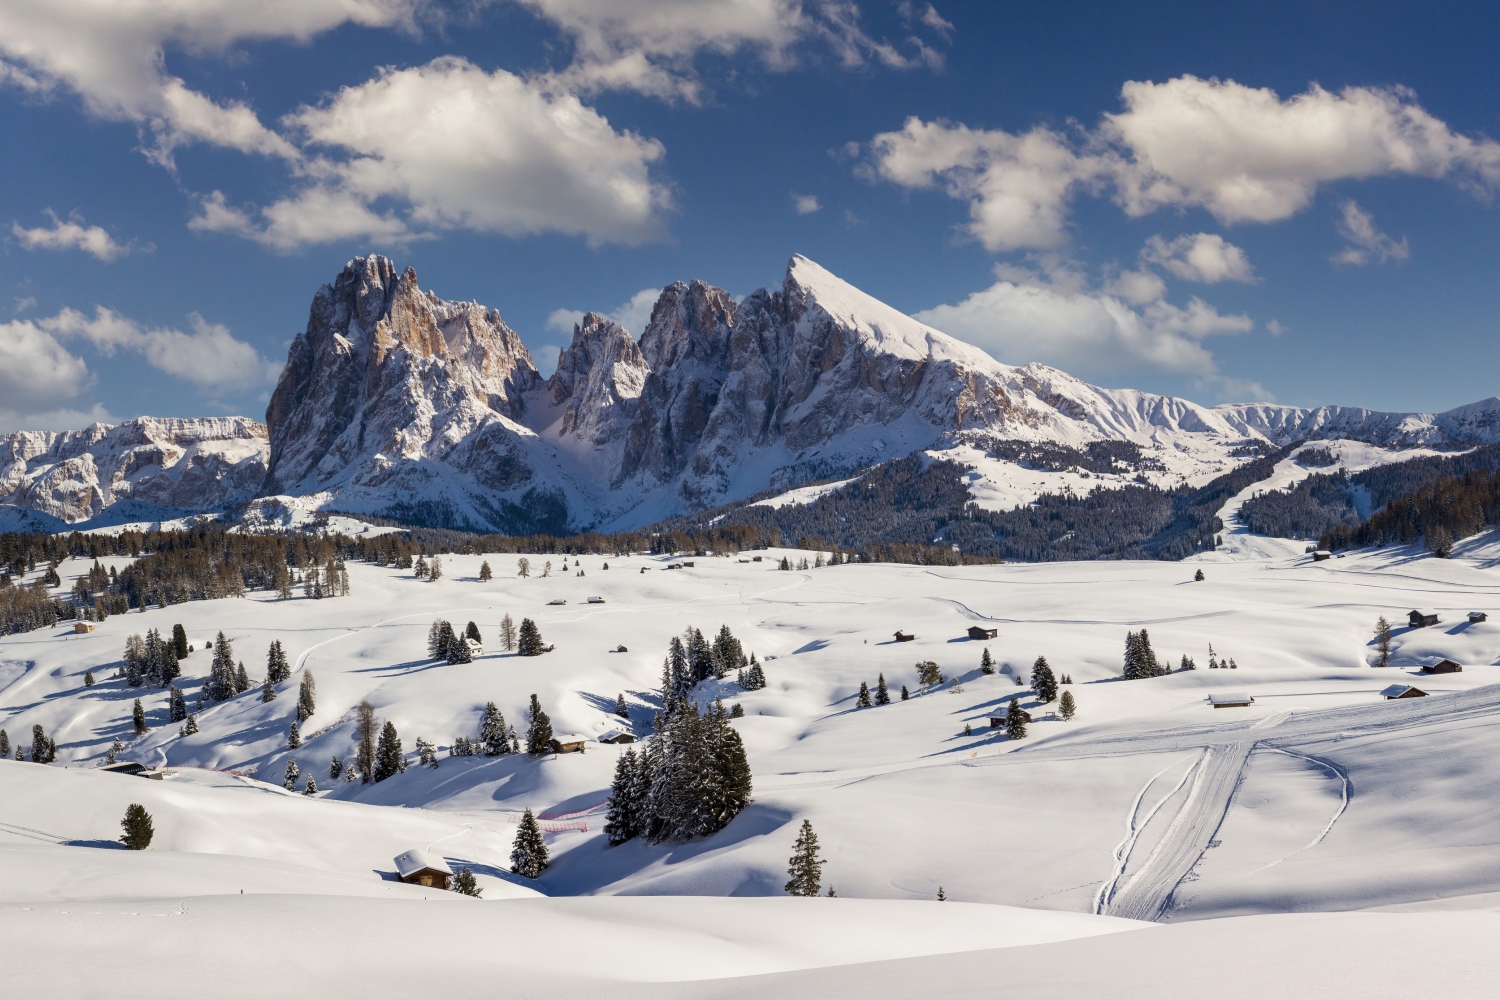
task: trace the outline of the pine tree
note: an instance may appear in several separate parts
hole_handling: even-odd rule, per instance
[[[10,739],[6,730],[0,729],[0,759],[8,759],[10,755],[11,749]]]
[[[874,701],[875,706],[884,706],[891,704],[891,699],[888,687],[882,672],[878,678]]]
[[[286,767],[283,785],[286,790],[290,791],[294,790],[297,779],[300,777],[300,770],[294,758],[289,758]]]
[[[84,683],[85,687],[91,687],[95,685],[96,681],[92,670],[86,670],[84,677]]]
[[[231,645],[225,638],[223,632],[219,632],[213,644],[214,655],[209,676],[204,687],[204,693],[208,700],[217,702],[227,700],[234,695],[235,665]]]
[[[356,742],[356,754],[351,766],[356,768],[364,784],[373,780],[376,752],[376,722],[373,705],[367,700],[362,700],[355,708],[356,718],[355,736]]]
[[[1179,670],[1184,671],[1196,670],[1195,660],[1185,653],[1180,660]]]
[[[354,761],[346,762],[342,780],[346,783],[351,783],[356,780],[357,776]]]
[[[549,718],[542,709],[536,694],[532,694],[530,698],[529,715],[530,719],[527,734],[526,745],[527,753],[533,756],[538,756],[550,752],[553,732]]]
[[[235,694],[237,695],[249,690],[250,683],[246,669],[242,660],[237,665],[235,679]]]
[[[908,701],[910,696],[907,688],[904,684],[901,688],[900,699],[902,701]]]
[[[393,722],[387,720],[382,729],[376,751],[373,777],[375,782],[380,782],[404,770],[404,758],[402,744]]]
[[[446,646],[442,639],[442,627],[444,623],[442,619],[434,619],[429,629],[428,640],[428,659],[446,658]]]
[[[289,749],[297,749],[301,747],[302,743],[298,722],[294,721],[290,725],[287,743]]]
[[[872,707],[872,700],[870,691],[867,683],[861,680],[859,691],[856,700],[855,708],[867,708]]]
[[[1027,733],[1027,725],[1025,716],[1017,699],[1011,698],[1005,718],[1005,731],[1008,739],[1024,739]]]
[[[334,781],[338,779],[343,769],[343,762],[339,756],[335,755],[330,759],[329,774],[329,780]]]
[[[635,794],[635,771],[638,765],[635,751],[628,749],[618,758],[611,788],[605,828],[607,840],[611,846],[616,846],[634,838],[642,832],[639,814],[640,805]]]
[[[1390,623],[1384,616],[1380,616],[1375,631],[1378,655],[1375,667],[1384,668],[1389,666],[1391,653],[1392,628]]]
[[[450,661],[454,655],[454,647],[459,640],[449,621],[443,620],[440,624],[436,658]]]
[[[617,716],[622,719],[629,720],[629,710],[625,699],[623,693],[618,693],[614,711]]]
[[[118,760],[118,754],[124,750],[124,746],[121,740],[117,737],[113,742],[111,747],[106,756],[106,764],[115,764]]]
[[[45,734],[43,727],[39,724],[34,724],[32,732],[32,739],[31,762],[43,764],[49,763],[51,742]]]
[[[316,794],[318,790],[314,776],[308,776],[304,790],[304,795],[311,796]]]
[[[430,566],[429,579],[434,582],[442,577],[442,570],[441,559],[435,555]]]
[[[466,638],[455,635],[448,643],[446,659],[449,665],[473,663],[472,651]]]
[[[529,578],[530,574],[530,566],[529,559],[521,556],[518,560],[518,575],[522,578]]]
[[[270,677],[268,675],[262,686],[261,702],[266,703],[275,700],[276,696],[276,691]]]
[[[475,622],[470,620],[467,625],[465,630],[464,637],[482,646],[483,643],[481,634]]]
[[[503,715],[493,701],[487,703],[482,715],[479,731],[479,739],[484,749],[485,756],[499,756],[508,754],[510,750],[507,737],[507,728]]]
[[[492,573],[491,568],[488,562],[484,560],[480,568],[478,578],[480,582],[490,582],[492,578]]]
[[[1074,717],[1076,710],[1075,700],[1071,691],[1064,691],[1061,696],[1058,712],[1060,718],[1066,721],[1070,720]]]
[[[1039,656],[1034,664],[1031,679],[1031,686],[1041,704],[1046,704],[1051,702],[1057,697],[1058,683],[1054,674],[1044,656]]]
[[[454,877],[453,884],[453,892],[480,899],[483,890],[479,887],[475,877],[468,867],[462,867]]]
[[[711,646],[700,631],[689,626],[684,635],[684,644],[689,666],[690,686],[705,680],[714,675],[714,666]]]
[[[136,699],[133,706],[132,713],[132,718],[134,734],[138,736],[145,734],[148,730],[144,709],[140,700]]]
[[[121,823],[123,833],[120,840],[127,850],[146,851],[155,835],[151,816],[141,804],[129,804]]]
[[[171,722],[183,722],[188,715],[184,693],[174,685],[169,690],[169,718]]]
[[[506,652],[515,651],[517,638],[516,628],[511,617],[508,613],[502,617],[500,625],[500,637],[502,650]]]
[[[987,646],[983,651],[981,659],[980,670],[983,675],[991,675],[995,673],[994,663],[989,649]]]
[[[537,878],[549,866],[549,855],[539,826],[530,808],[527,808],[519,825],[511,856],[511,869],[513,873],[531,879]]]
[[[190,736],[199,732],[199,727],[196,721],[196,716],[190,713],[187,717],[184,729],[184,735]]]
[[[937,901],[946,901],[947,897],[943,887],[939,886],[936,896]]]
[[[316,712],[316,682],[310,671],[304,669],[298,693],[297,718],[299,722],[303,722]]]
[[[174,624],[172,631],[172,640],[176,656],[179,660],[187,658],[189,654],[187,635],[184,626],[180,624]]]
[[[523,618],[519,630],[517,645],[517,652],[522,656],[538,656],[543,652],[543,640],[535,623],[529,618]]]
[[[419,553],[414,568],[414,577],[418,579],[424,579],[428,577],[429,573],[429,569],[424,555]]]
[[[289,679],[291,670],[280,640],[273,640],[268,651],[266,674],[268,683],[274,685],[283,683]]]
[[[1204,581],[1205,577],[1203,572],[1201,568],[1196,571],[1194,578],[1195,582],[1200,582]]]
[[[790,877],[784,888],[787,893],[794,896],[813,897],[818,895],[821,887],[822,866],[827,862],[818,856],[819,846],[817,836],[809,820],[804,819],[789,862],[788,873]]]

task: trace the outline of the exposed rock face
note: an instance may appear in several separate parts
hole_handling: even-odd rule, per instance
[[[189,419],[143,418],[112,425],[97,423],[77,432],[22,432],[0,437],[0,502],[40,511],[71,523],[88,520],[123,500],[143,501],[180,511],[198,512],[216,510],[253,496],[264,478],[269,450],[265,425],[243,417]]]
[[[302,495],[329,491],[371,498],[373,490],[383,492],[391,510],[400,512],[405,504],[452,506],[487,502],[480,491],[502,494],[527,486],[534,477],[533,460],[517,442],[528,393],[542,382],[524,345],[496,312],[472,303],[450,303],[420,289],[412,268],[399,275],[389,259],[373,256],[352,260],[332,284],[323,286],[314,297],[306,330],[297,336],[267,411],[271,445],[270,467],[262,493]],[[473,488],[474,497],[451,496],[445,481],[456,472]]]

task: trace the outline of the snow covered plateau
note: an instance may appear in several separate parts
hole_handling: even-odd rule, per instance
[[[782,550],[703,558],[669,571],[669,558],[529,555],[552,575],[518,577],[513,556],[445,556],[442,580],[351,562],[351,595],[320,600],[260,593],[112,616],[85,635],[59,627],[0,640],[0,726],[18,744],[39,724],[57,742],[54,766],[0,760],[0,927],[7,994],[120,997],[405,996],[493,991],[529,996],[572,990],[617,997],[1019,996],[1024,997],[1490,997],[1500,903],[1500,623],[1467,621],[1469,611],[1500,611],[1500,541],[1488,533],[1460,543],[1450,560],[1390,547],[1314,563],[1305,553],[1233,546],[1183,562],[1089,562],[932,568],[865,564],[778,571]],[[736,705],[754,779],[754,802],[716,835],[682,845],[607,844],[601,825],[619,747],[594,740],[617,726],[649,734],[667,641],[689,624],[711,633],[726,624],[764,664],[768,686],[748,692],[731,680],[704,682],[694,697]],[[247,694],[200,709],[191,736],[169,721],[165,690],[127,687],[116,675],[127,635],[181,623],[194,647],[180,683],[192,705],[211,657],[202,644],[222,631],[256,683]],[[488,700],[520,729],[533,692],[558,730],[589,738],[581,755],[446,756],[455,735],[472,734]],[[379,784],[329,780],[329,760],[353,750],[353,707],[364,698],[399,730],[412,766]],[[477,874],[481,899],[396,882],[393,858],[414,847]],[[791,845],[804,818],[816,827],[835,900],[783,894]],[[1138,680],[1120,680],[1125,633],[1146,627],[1161,658],[1194,657],[1198,669]],[[469,664],[428,659],[427,630],[435,617],[478,626],[486,651]],[[553,863],[535,881],[509,872],[510,845],[526,808],[540,817]],[[1040,655],[1069,680],[1078,715],[1066,722],[1022,685]],[[530,658],[497,651],[499,621],[532,617],[554,652]],[[119,849],[120,819],[130,802],[146,806],[157,831],[148,851]],[[282,642],[294,672],[273,702],[260,701],[258,682],[271,641]],[[296,751],[286,745],[301,678],[316,676],[318,701]],[[97,770],[117,737],[127,758],[163,770],[159,781]],[[989,726],[1013,698],[1033,717],[1024,740]],[[1390,666],[1378,669],[1371,628],[1379,615],[1396,622]],[[856,691],[884,675],[894,703],[859,709]],[[282,788],[289,757],[320,787],[313,796]],[[416,764],[416,737],[440,744],[437,769]],[[936,661],[946,680],[922,690],[914,663]],[[58,569],[63,594],[91,563],[68,559]],[[1428,677],[1419,665],[1441,655],[1464,669]],[[1247,693],[1249,706],[1212,709],[1208,695]],[[1410,607],[1436,612],[1438,626],[1406,628]],[[1412,684],[1428,696],[1389,701],[1382,690]],[[132,735],[132,702],[140,697],[149,731]],[[1210,648],[1234,669],[1208,670]]]
[[[0,439],[0,529],[59,530],[237,514],[252,497],[434,526],[529,534],[636,528],[773,490],[850,477],[876,464],[917,451],[969,465],[973,502],[996,509],[1033,501],[1039,494],[1137,482],[1200,485],[1246,461],[1261,447],[1332,438],[1360,443],[1380,461],[1398,461],[1421,449],[1455,450],[1500,441],[1500,398],[1436,414],[1383,413],[1340,405],[1308,409],[1259,403],[1205,407],[1182,399],[1096,387],[1044,365],[1011,366],[893,309],[800,255],[791,259],[782,286],[742,298],[697,281],[666,286],[639,338],[597,313],[584,315],[551,378],[543,379],[521,339],[493,308],[441,299],[382,256],[357,257],[314,296],[306,329],[295,338],[263,424],[244,418],[141,419],[65,433],[21,432]],[[1115,474],[1041,469],[996,457],[995,442],[1082,448],[1109,441],[1138,447],[1141,460]]]

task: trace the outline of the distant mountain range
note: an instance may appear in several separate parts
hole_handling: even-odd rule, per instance
[[[792,258],[780,289],[759,291],[738,302],[724,290],[696,281],[665,287],[639,340],[598,313],[585,315],[551,378],[543,379],[520,338],[492,308],[440,299],[383,256],[358,257],[313,297],[307,329],[296,336],[263,424],[246,418],[140,419],[73,432],[21,432],[0,438],[0,494],[13,527],[117,522],[232,509],[255,497],[294,497],[325,509],[381,515],[419,524],[520,533],[634,528],[810,481],[836,479],[918,450],[974,468],[969,488],[981,505],[1010,506],[1057,485],[1035,471],[1037,450],[1084,454],[1113,442],[1128,446],[1129,457],[1083,479],[1199,485],[1271,449],[1304,439],[1349,439],[1390,449],[1452,449],[1500,441],[1500,398],[1437,414],[1385,413],[1350,407],[1301,408],[1262,404],[1207,407],[1173,397],[1099,388],[1044,365],[1009,366],[888,306],[799,255]]]

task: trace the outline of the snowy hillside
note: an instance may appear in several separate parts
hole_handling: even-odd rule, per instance
[[[113,616],[85,636],[62,630],[10,635],[0,642],[0,728],[25,748],[36,724],[57,742],[56,766],[0,761],[0,914],[7,940],[56,956],[56,942],[87,940],[90,960],[113,970],[145,968],[143,926],[125,913],[177,914],[190,937],[247,935],[301,957],[277,965],[270,982],[363,982],[374,996],[399,996],[413,981],[398,941],[441,959],[441,982],[464,987],[493,972],[513,983],[600,984],[629,996],[637,983],[692,982],[684,996],[739,995],[773,973],[789,997],[820,994],[819,966],[897,959],[868,995],[899,997],[912,976],[974,990],[1020,963],[1041,963],[1068,996],[1085,996],[1100,967],[1141,967],[1142,981],[1189,990],[1207,971],[1194,960],[1148,969],[1180,948],[1290,947],[1292,964],[1314,962],[1298,938],[1311,933],[1331,947],[1373,928],[1427,942],[1442,956],[1485,927],[1500,892],[1499,780],[1488,763],[1500,749],[1500,625],[1467,622],[1468,611],[1500,611],[1499,541],[1489,534],[1462,543],[1449,561],[1391,548],[1314,563],[1304,553],[1214,554],[1185,564],[1120,562],[938,568],[868,564],[777,571],[782,551],[704,558],[670,571],[667,558],[531,555],[532,577],[517,577],[513,557],[445,555],[443,579],[431,583],[392,569],[351,563],[349,597],[279,601],[264,593]],[[689,624],[711,632],[726,624],[765,665],[767,688],[706,681],[694,697],[741,705],[755,801],[717,835],[682,845],[605,844],[602,815],[620,747],[592,741],[617,726],[649,734],[667,641]],[[191,707],[209,666],[203,643],[222,631],[253,680],[248,693],[196,711],[194,735],[167,720],[167,693],[115,678],[126,636],[182,623],[193,646],[181,682]],[[455,736],[473,736],[488,700],[521,730],[534,692],[557,730],[589,737],[584,754],[448,757]],[[370,785],[332,778],[329,760],[353,751],[353,707],[364,698],[400,732],[410,767]],[[393,857],[417,846],[476,873],[485,897],[477,902],[391,882]],[[816,827],[838,901],[785,899],[786,859],[804,818]],[[1163,661],[1192,657],[1198,669],[1142,680],[1120,680],[1126,632],[1145,628]],[[553,864],[534,881],[510,873],[509,851],[522,811],[540,816]],[[437,617],[479,628],[486,650],[470,664],[428,659],[428,626]],[[1024,685],[1040,655],[1069,680],[1078,715],[1066,722]],[[554,652],[530,659],[497,650],[503,615],[534,619]],[[113,848],[125,806],[134,801],[153,814],[157,838],[143,855]],[[95,771],[117,736],[125,758],[165,767],[161,782]],[[259,687],[271,641],[283,642],[293,673],[268,703]],[[88,985],[100,965],[46,966],[12,982]],[[295,751],[286,746],[301,681],[316,678],[316,705]],[[193,984],[222,996],[248,995],[234,959]],[[989,727],[1014,698],[1033,718],[1024,740]],[[1391,667],[1377,668],[1371,628],[1380,615],[1395,623]],[[858,687],[885,676],[893,704],[859,709]],[[1407,629],[1404,613],[1417,605],[1440,615],[1438,627]],[[416,763],[416,737],[443,747],[435,770]],[[914,662],[935,661],[946,681],[923,691]],[[479,941],[499,939],[510,957],[474,964]],[[1208,694],[1248,693],[1249,707],[1212,709]],[[1421,675],[1431,656],[1457,660],[1460,673]],[[1415,685],[1428,697],[1387,702],[1382,689]],[[90,564],[72,559],[59,566],[63,590]],[[150,731],[135,738],[129,716],[140,697]],[[280,787],[291,758],[302,772],[292,792]],[[1140,937],[1123,958],[1108,939]],[[997,629],[992,640],[968,638],[969,626]],[[1434,912],[1352,915],[1380,907]],[[1169,924],[1143,931],[1117,917]],[[998,672],[979,669],[988,648]],[[613,714],[623,693],[629,723]],[[479,583],[482,558],[497,572]]]

